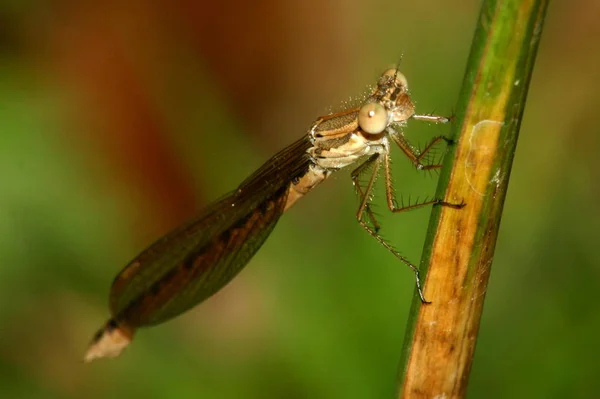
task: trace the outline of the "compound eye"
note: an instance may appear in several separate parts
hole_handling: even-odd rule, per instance
[[[394,68],[391,68],[383,72],[382,77],[385,76],[392,78],[390,79],[395,79],[394,81],[396,85],[404,87],[408,90],[408,83],[406,78],[404,74],[401,73],[398,69]]]
[[[366,134],[378,134],[384,131],[388,124],[388,113],[382,105],[377,103],[369,103],[360,108],[358,116],[358,125]]]

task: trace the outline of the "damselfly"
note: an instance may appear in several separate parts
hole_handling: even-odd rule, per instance
[[[427,152],[438,142],[446,139],[442,136],[436,137],[421,152],[414,148],[404,136],[401,129],[409,119],[440,123],[448,123],[448,118],[431,115],[417,115],[408,93],[406,77],[394,68],[386,71],[381,75],[374,90],[361,106],[318,118],[305,136],[274,156],[236,189],[205,208],[200,215],[161,238],[129,263],[116,277],[112,285],[109,300],[112,317],[95,336],[85,356],[86,362],[98,357],[115,357],[130,343],[136,329],[164,322],[188,310],[220,290],[244,267],[270,234],[281,215],[299,199],[334,172],[351,165],[359,164],[350,174],[360,200],[360,205],[356,214],[357,220],[366,231],[415,273],[417,287],[421,300],[425,302],[421,287],[418,268],[394,249],[378,234],[379,226],[370,204],[374,184],[382,166],[385,179],[387,205],[392,212],[399,212],[431,204],[437,204],[460,208],[463,204],[451,204],[438,199],[405,206],[397,206],[391,181],[390,158],[390,147],[394,142],[420,171],[440,167],[423,163]],[[371,174],[365,185],[360,182],[360,175],[370,169]]]

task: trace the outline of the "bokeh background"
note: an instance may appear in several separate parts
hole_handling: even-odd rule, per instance
[[[236,185],[273,154],[305,133],[314,119],[363,94],[383,69],[400,61],[420,112],[453,113],[480,5],[479,1],[327,1],[129,2],[0,1],[0,398],[389,398],[393,395],[407,314],[414,289],[413,275],[355,224],[357,202],[347,171],[337,174],[286,213],[268,241],[237,279],[201,306],[162,326],[140,331],[133,344],[119,359],[84,365],[80,360],[92,335],[108,316],[107,295],[113,276],[146,245]],[[600,89],[600,4],[595,0],[551,3],[531,86],[504,213],[469,388],[470,397],[503,398],[593,398],[600,388],[599,344],[600,312],[600,160]],[[382,233],[413,261],[420,258],[429,210],[390,216],[379,196]],[[394,152],[396,188],[405,195],[422,196],[434,193],[436,178],[419,175],[398,151]],[[411,123],[406,134],[420,144],[450,127]]]

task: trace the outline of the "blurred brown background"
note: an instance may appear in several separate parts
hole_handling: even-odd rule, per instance
[[[274,153],[305,133],[315,118],[362,94],[384,68],[400,61],[420,113],[451,114],[456,101],[480,4],[475,1],[409,1],[175,2],[0,1],[0,394],[4,398],[185,398],[392,398],[407,314],[414,287],[413,275],[357,226],[354,216],[358,204],[347,172],[340,172],[286,214],[265,246],[235,281],[203,305],[167,324],[141,332],[120,359],[84,365],[79,361],[93,333],[107,317],[107,293],[114,274],[146,245],[236,185]],[[599,109],[600,105],[600,3],[592,0],[551,4],[536,64],[505,208],[470,385],[470,397],[503,398],[593,397],[600,387],[598,352],[600,269]],[[419,260],[429,211],[390,216],[380,201],[383,234],[411,259]],[[422,196],[434,193],[435,179],[421,176],[395,151],[396,188],[405,195]],[[417,142],[448,132],[449,127],[411,123],[406,134]]]

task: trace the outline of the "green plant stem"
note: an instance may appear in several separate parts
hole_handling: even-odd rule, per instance
[[[404,344],[397,397],[456,398],[465,397],[494,250],[528,88],[547,7],[549,0],[487,0],[483,3],[473,42],[457,110],[455,125],[455,144],[451,145],[442,170],[436,196],[448,202],[467,204],[461,209],[437,206],[433,211],[422,260],[425,277],[425,296],[432,304],[422,305],[416,295],[413,303]]]

